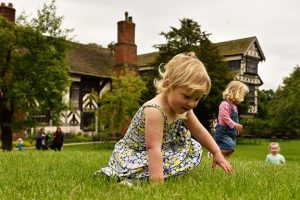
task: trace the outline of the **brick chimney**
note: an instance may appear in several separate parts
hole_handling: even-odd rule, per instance
[[[125,12],[125,21],[119,21],[118,24],[118,40],[116,44],[115,45],[115,68],[118,75],[122,74],[123,68],[126,65],[132,70],[138,73],[137,58],[137,47],[135,43],[135,25],[132,21],[132,16],[128,17],[128,12]]]
[[[17,11],[13,8],[13,4],[12,3],[8,3],[7,7],[5,4],[5,3],[2,2],[0,8],[0,15],[1,15],[9,20],[9,21],[14,22],[15,22],[15,11]]]

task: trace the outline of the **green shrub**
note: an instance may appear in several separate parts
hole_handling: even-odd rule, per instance
[[[241,124],[243,124],[243,128],[241,132],[241,135],[253,135],[258,138],[262,138],[269,137],[271,133],[271,129],[269,121],[260,119],[258,118],[249,118],[241,120]]]
[[[93,141],[93,136],[91,136],[84,134],[85,135],[77,134],[79,135],[73,134],[66,134],[65,141],[65,143],[70,143],[85,142],[89,142]]]

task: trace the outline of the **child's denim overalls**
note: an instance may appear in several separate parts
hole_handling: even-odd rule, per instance
[[[215,136],[216,143],[217,143],[220,148],[220,149],[229,150],[234,150],[236,146],[236,140],[237,130],[234,128],[230,128],[229,126],[225,125],[221,125],[218,123],[216,127]],[[232,104],[231,103],[227,101],[230,105],[230,111],[231,109],[230,116],[230,117],[234,122],[239,123],[239,119],[238,114],[233,108]]]

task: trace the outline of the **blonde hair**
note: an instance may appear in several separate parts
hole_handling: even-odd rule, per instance
[[[183,86],[193,90],[199,92],[203,95],[207,95],[211,88],[211,81],[203,64],[196,56],[194,52],[190,52],[188,53],[181,53],[173,57],[167,64],[163,66],[164,70],[162,71],[159,67],[159,71],[161,79],[159,80],[155,80],[154,83],[157,89],[157,92],[160,93],[164,92],[168,90],[176,87]],[[167,88],[164,84],[167,80],[170,82]]]
[[[248,86],[243,83],[239,81],[231,81],[227,86],[223,93],[223,98],[224,100],[237,101],[237,103],[239,103],[243,101],[245,96],[249,91]]]
[[[280,151],[280,147],[279,143],[275,142],[271,142],[269,145],[269,149],[272,149],[270,148],[274,147],[278,149],[278,151]]]

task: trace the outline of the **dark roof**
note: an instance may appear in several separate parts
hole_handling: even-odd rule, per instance
[[[265,58],[257,39],[254,35],[253,37],[251,37],[239,39],[228,41],[216,43],[213,44],[218,48],[220,55],[225,56],[223,57],[234,55],[245,55],[245,54],[252,45],[255,42],[261,56],[262,60],[265,60]]]
[[[99,77],[111,77],[112,73],[113,73],[114,59],[114,55],[110,49],[97,47],[93,46],[76,43],[71,43],[71,47],[67,54],[67,58],[69,62],[70,66],[70,73],[84,75]]]
[[[139,67],[147,66],[152,65],[153,65],[153,64],[155,61],[159,53],[160,52],[151,52],[153,53],[142,54],[137,56],[137,62],[139,63],[137,63]]]
[[[71,49],[67,52],[67,57],[70,64],[70,73],[97,77],[108,78],[112,76],[114,67],[115,59],[113,52],[108,48],[101,48],[96,46],[80,44],[81,43],[71,43]],[[266,60],[258,42],[257,38],[255,36],[246,38],[228,41],[218,43],[214,43],[219,51],[220,55],[225,56],[240,55],[244,55],[252,45],[255,42],[261,56],[262,60]],[[155,62],[159,52],[152,52],[150,53],[142,54],[137,56],[137,63],[139,67],[153,66],[154,61]]]
[[[256,45],[258,49],[261,56],[262,60],[265,60],[265,58],[257,39],[254,35],[253,37],[251,37],[239,39],[228,41],[216,43],[212,44],[215,45],[219,51],[220,55],[226,57],[226,56],[239,55],[245,55],[254,42]],[[150,53],[138,55],[138,65],[139,67],[148,66],[155,62],[157,55],[158,57],[159,52],[154,52]]]

